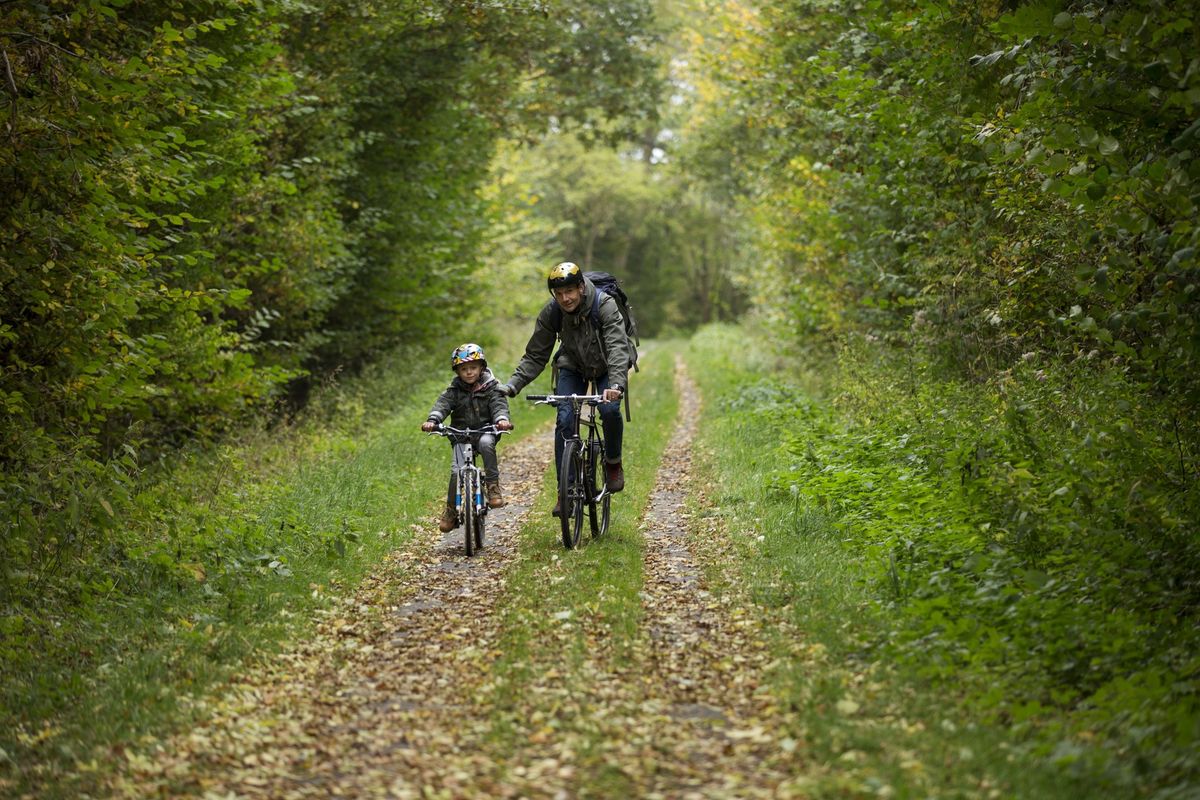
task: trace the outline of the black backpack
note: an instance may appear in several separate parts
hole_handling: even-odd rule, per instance
[[[622,315],[625,331],[630,343],[632,353],[630,367],[635,371],[639,371],[637,347],[641,345],[637,332],[637,325],[631,311],[631,306],[627,296],[616,277],[608,273],[600,271],[588,271],[583,274],[597,288],[589,315],[595,330],[599,335],[600,329],[599,307],[601,300],[601,293],[607,294],[615,300]],[[562,308],[555,302],[552,306],[552,327],[555,332],[561,334],[562,324]],[[626,420],[630,420],[628,387],[625,387],[624,398]],[[557,367],[552,372],[552,387],[557,385]],[[604,342],[601,336],[601,347]]]

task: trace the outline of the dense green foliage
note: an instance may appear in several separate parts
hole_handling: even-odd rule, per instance
[[[219,434],[279,397],[281,387],[360,365],[402,344],[426,343],[461,317],[480,313],[471,276],[485,216],[479,194],[497,137],[517,129],[534,134],[553,119],[560,128],[588,131],[618,117],[639,128],[655,111],[653,7],[637,0],[596,7],[572,2],[426,3],[404,0],[310,4],[285,0],[47,2],[0,6],[3,149],[0,153],[3,237],[0,249],[0,526],[0,618],[7,630],[41,629],[50,623],[32,608],[87,600],[94,575],[120,574],[139,558],[121,540],[141,470],[177,445]]]
[[[732,575],[710,574],[719,591],[750,598],[765,619],[775,657],[770,683],[780,705],[797,710],[790,735],[808,745],[807,797],[992,797],[1037,798],[1138,796],[1139,777],[1120,768],[1134,762],[1128,750],[1114,760],[1093,748],[1108,723],[1123,719],[1109,708],[1093,716],[1076,716],[1037,701],[1048,688],[1041,658],[1072,639],[1048,628],[1032,609],[1045,598],[1026,587],[1018,597],[993,583],[977,598],[973,587],[954,586],[944,569],[929,574],[912,567],[911,547],[930,557],[973,531],[971,502],[957,485],[943,485],[908,459],[921,449],[896,418],[833,402],[820,391],[836,373],[831,364],[781,361],[751,326],[704,327],[687,345],[687,361],[706,401],[699,451],[712,478],[704,482],[705,519],[719,519],[736,545],[722,560]],[[978,643],[1010,636],[1020,639],[1012,664],[997,669]],[[1085,640],[1091,648],[1101,626],[1089,607],[1070,636],[1091,625]],[[990,703],[964,703],[962,687],[989,694]],[[694,535],[700,549],[713,535],[703,521]],[[996,612],[1006,593],[1015,613]],[[1167,718],[1161,706],[1143,716]],[[897,602],[898,594],[922,599],[913,603]],[[1174,717],[1186,720],[1186,705]]]
[[[797,2],[770,3],[763,12],[761,60],[751,66],[771,76],[750,85],[734,111],[753,124],[754,155],[747,163],[771,189],[767,207],[776,225],[778,261],[806,278],[791,282],[797,321],[807,328],[826,327],[831,309],[887,335],[911,334],[939,349],[959,370],[986,377],[1029,351],[1069,356],[1090,353],[1187,409],[1196,403],[1196,185],[1196,117],[1200,104],[1200,77],[1190,56],[1200,43],[1192,4],[1145,1],[1110,8],[1090,3],[1028,3],[1013,12],[998,4],[931,2],[844,4]],[[1195,419],[1181,413],[1176,418],[1193,439]]]
[[[764,263],[758,307],[799,358],[836,363],[825,378],[832,409],[763,389],[762,403],[791,415],[787,466],[774,471],[779,490],[835,515],[878,577],[878,600],[893,608],[897,624],[882,647],[924,673],[965,688],[979,708],[1021,723],[1064,710],[1073,714],[1058,754],[1076,758],[1092,737],[1109,743],[1110,765],[1153,773],[1156,787],[1191,781],[1197,740],[1195,630],[1200,608],[1198,351],[1197,170],[1200,32],[1192,3],[1097,3],[764,2],[756,16],[733,2],[723,12],[741,50],[723,47],[709,57],[723,87],[700,131],[711,151],[729,152],[755,222]]]
[[[607,13],[556,6],[424,6],[415,3],[341,4],[250,3],[232,0],[202,4],[56,3],[5,12],[8,136],[2,183],[7,197],[5,263],[6,412],[51,443],[66,426],[82,452],[115,453],[136,421],[151,435],[201,434],[299,369],[352,364],[435,325],[439,314],[414,314],[412,309],[443,309],[462,296],[462,272],[482,223],[473,189],[487,167],[493,139],[519,121],[544,124],[543,114],[558,113],[563,121],[653,109],[652,99],[621,90],[650,67],[629,27],[645,23],[646,9],[636,3],[612,6]],[[519,81],[530,70],[540,70],[538,109],[515,104]],[[32,442],[9,439],[5,459],[30,451]],[[604,98],[575,112],[591,92]],[[598,64],[612,61],[621,72],[600,71]],[[557,107],[555,87],[570,95]]]
[[[630,298],[641,335],[658,336],[712,321],[735,319],[748,305],[733,254],[739,227],[730,221],[728,207],[700,185],[690,187],[680,165],[655,161],[640,153],[587,146],[577,135],[550,136],[537,147],[513,153],[498,163],[506,185],[496,193],[496,214],[501,221],[492,233],[504,232],[495,255],[502,283],[521,282],[531,295],[547,296],[539,278],[545,264],[570,259],[589,269],[605,270],[619,277]]]
[[[890,657],[911,664],[923,675],[963,688],[986,717],[1025,725],[1046,722],[1062,709],[1073,713],[1069,723],[1040,732],[1049,740],[1044,754],[1068,762],[1082,757],[1089,771],[1133,771],[1113,778],[1133,784],[1142,770],[1156,782],[1194,781],[1197,708],[1196,560],[1186,505],[1195,497],[1176,497],[1157,465],[1175,457],[1173,445],[1147,439],[1132,427],[1109,428],[1110,402],[1120,402],[1128,387],[1103,385],[1088,371],[1051,370],[1046,380],[1016,380],[998,392],[940,377],[931,364],[887,357],[863,348],[842,351],[832,408],[769,394],[765,402],[789,408],[784,450],[790,461],[771,480],[783,496],[831,515],[862,557],[880,603],[894,613],[893,627],[877,645]],[[1076,380],[1088,380],[1092,397],[1083,401],[1072,388]],[[1097,741],[1111,748],[1107,753],[1090,752]]]

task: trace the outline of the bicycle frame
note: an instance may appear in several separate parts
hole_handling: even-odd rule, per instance
[[[493,434],[499,439],[506,432],[493,426],[475,429],[439,425],[429,434],[444,436],[463,448],[463,462],[456,474],[455,511],[464,530],[464,542],[466,554],[470,556],[483,547],[484,540],[485,520],[488,509],[484,494],[484,476],[476,461],[478,454],[472,442],[473,436],[481,434]]]

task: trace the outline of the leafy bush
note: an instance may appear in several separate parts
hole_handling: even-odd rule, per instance
[[[1197,730],[1169,722],[1195,715],[1197,580],[1200,550],[1192,531],[1200,494],[1166,466],[1179,460],[1169,424],[1148,408],[1132,409],[1137,392],[1108,372],[1080,364],[1048,371],[1027,363],[988,387],[937,379],[928,366],[852,349],[845,352],[836,413],[816,421],[802,414],[788,452],[803,459],[776,478],[810,501],[838,497],[840,524],[863,551],[884,597],[904,619],[884,648],[946,682],[973,675],[979,701],[1001,718],[1019,722],[1048,708],[1070,709],[1092,724],[1103,718],[1113,749],[1135,752],[1169,774],[1167,760],[1195,745]],[[1137,716],[1156,720],[1150,729],[1116,723]]]
[[[798,385],[796,372],[747,368],[753,347],[726,328],[712,348],[739,352],[722,406],[778,433],[778,453],[763,455],[777,508],[788,509],[795,535],[806,535],[812,513],[830,519],[845,547],[858,558],[879,612],[870,657],[902,664],[939,686],[964,693],[977,715],[1027,731],[1030,752],[1131,785],[1143,780],[1157,787],[1183,787],[1196,779],[1197,713],[1197,575],[1200,547],[1193,534],[1200,493],[1169,467],[1179,459],[1173,428],[1137,390],[1087,361],[1054,369],[1030,362],[986,385],[939,378],[937,360],[888,353],[863,340],[850,340],[837,354],[799,354],[781,363],[813,369],[806,386],[822,386],[827,401]]]
[[[1004,719],[1036,718],[1040,709],[1069,709],[1074,720],[1103,725],[1117,763],[1153,764],[1161,785],[1194,778],[1186,758],[1194,752],[1196,634],[1200,450],[1197,309],[1196,143],[1200,77],[1191,56],[1200,41],[1194,4],[1154,0],[1120,3],[815,2],[778,0],[748,20],[732,5],[727,17],[749,43],[735,63],[720,66],[728,111],[711,130],[714,148],[730,146],[764,237],[763,317],[797,347],[845,347],[831,385],[836,404],[824,414],[797,413],[790,468],[776,477],[781,493],[834,511],[902,621],[885,647],[943,681],[961,671],[996,683],[986,700]]]

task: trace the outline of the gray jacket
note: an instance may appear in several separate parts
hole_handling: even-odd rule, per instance
[[[509,419],[508,399],[499,389],[499,383],[490,370],[485,369],[474,387],[467,386],[457,375],[435,402],[428,416],[429,420],[440,423],[450,415],[454,427],[467,428],[478,428]]]
[[[591,281],[584,277],[584,298],[575,313],[563,313],[554,299],[549,300],[539,313],[525,351],[509,382],[516,393],[531,382],[542,372],[550,358],[557,338],[561,336],[562,343],[556,359],[556,365],[577,372],[590,380],[608,374],[610,386],[628,388],[628,371],[633,355],[620,310],[615,300],[606,293],[601,293],[598,313],[600,325],[598,331],[591,318],[591,312],[597,290]],[[561,332],[555,331],[554,320],[557,315],[561,320]]]

